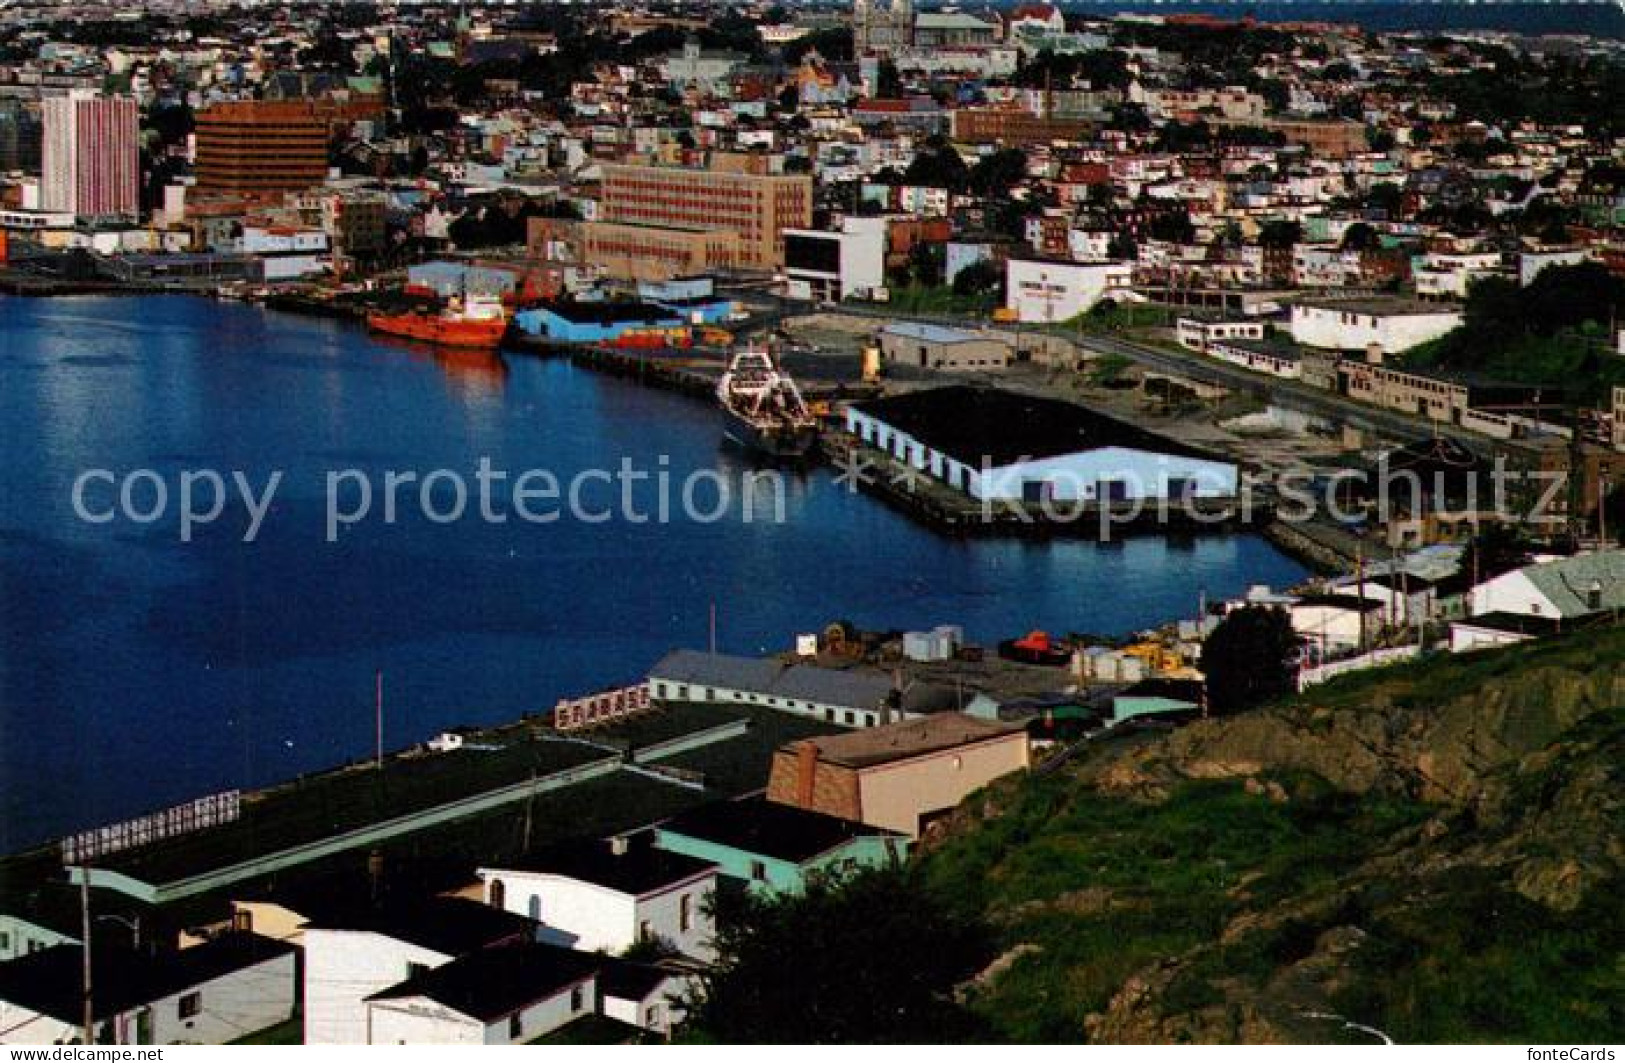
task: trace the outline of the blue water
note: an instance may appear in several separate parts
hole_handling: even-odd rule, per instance
[[[705,403],[526,356],[445,358],[372,340],[355,326],[179,297],[0,301],[0,850],[221,788],[262,784],[371,752],[375,670],[386,674],[386,745],[402,747],[458,723],[492,722],[548,708],[558,696],[636,678],[669,647],[705,645],[709,602],[717,603],[719,645],[730,652],[772,651],[838,617],[876,628],[962,623],[972,636],[991,640],[1034,628],[1119,632],[1193,612],[1200,588],[1221,595],[1255,582],[1289,583],[1303,571],[1257,538],[1225,536],[1174,546],[1149,537],[1118,545],[945,540],[816,471],[789,485],[785,521],[647,524],[429,522],[404,503],[393,526],[376,516],[327,544],[323,477],[353,466],[381,485],[384,470],[459,469],[469,484],[482,454],[498,469],[546,468],[565,480],[587,466],[615,469],[623,456],[654,472],[664,454],[674,482],[699,468],[738,478],[741,459],[720,446],[716,413]],[[70,488],[85,469],[129,470],[152,467],[174,492],[183,469],[241,470],[259,490],[272,469],[286,472],[254,544],[241,541],[248,519],[240,502],[185,544],[174,520],[88,524],[74,517]],[[100,485],[88,497],[99,511],[115,497]]]

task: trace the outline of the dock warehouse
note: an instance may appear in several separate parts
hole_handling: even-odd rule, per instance
[[[629,332],[685,329],[688,321],[683,313],[665,307],[647,303],[589,302],[573,302],[539,306],[521,311],[515,315],[516,324],[525,334],[559,342],[578,343],[613,342],[623,339]]]
[[[1219,456],[1170,440],[1076,404],[986,387],[957,385],[894,396],[849,407],[845,428],[864,442],[980,501],[1042,501],[1103,502],[1162,499],[1235,497],[1238,489],[1238,467]]]
[[[785,664],[773,658],[753,658],[676,649],[650,669],[647,680],[652,700],[662,703],[696,702],[714,704],[747,703],[850,727],[872,727],[898,719],[951,710],[957,706],[955,690],[921,681],[908,682],[896,692],[894,679],[884,674],[825,668],[807,664]]]
[[[1012,357],[1011,345],[1005,340],[973,332],[924,323],[898,322],[887,326],[879,333],[879,345],[887,363],[951,371],[982,371],[1008,368]]]

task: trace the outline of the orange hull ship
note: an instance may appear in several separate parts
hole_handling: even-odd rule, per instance
[[[456,302],[438,314],[416,312],[368,315],[368,328],[381,333],[448,347],[491,349],[499,347],[507,331],[507,314],[498,300],[471,295],[462,306]]]

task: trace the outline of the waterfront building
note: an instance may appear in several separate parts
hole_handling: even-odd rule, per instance
[[[603,167],[601,214],[604,221],[660,226],[680,226],[729,230],[740,238],[738,266],[756,269],[777,269],[784,264],[784,229],[807,228],[811,222],[813,183],[808,175],[777,175],[630,164],[608,164]]]
[[[910,840],[900,833],[817,811],[755,797],[700,806],[658,824],[655,843],[663,850],[714,863],[724,875],[760,894],[800,893],[819,876],[885,866],[906,858]]]
[[[479,869],[490,905],[527,916],[541,923],[540,940],[575,949],[618,954],[640,943],[660,942],[702,962],[713,960],[715,925],[709,899],[716,888],[717,866],[709,861],[653,847],[651,835],[565,843],[503,865]]]
[[[912,681],[899,690],[894,678],[877,672],[829,669],[807,664],[786,665],[777,660],[678,650],[667,655],[650,670],[648,677],[650,699],[662,703],[750,704],[855,728],[873,727],[894,719],[951,710],[956,705],[955,691],[932,684]]]
[[[42,101],[42,154],[41,207],[44,212],[61,212],[88,218],[134,218],[139,212],[139,161],[138,110],[134,98],[119,96],[102,96],[78,89],[63,96],[49,97]]]
[[[687,342],[689,338],[688,321],[682,313],[665,307],[647,303],[593,302],[582,301],[541,306],[521,311],[515,315],[515,324],[525,334],[560,343],[633,343],[636,337],[646,339],[649,345]]]
[[[1238,476],[1236,464],[1072,403],[982,387],[958,385],[909,393],[849,407],[845,427],[853,436],[928,476],[975,499],[1070,504],[1235,496]]]
[[[1009,366],[1014,356],[1010,343],[1001,337],[925,323],[895,322],[882,329],[879,335],[879,344],[885,363],[953,372],[981,372],[1001,370]]]
[[[196,115],[196,174],[198,191],[264,197],[290,192],[301,192],[325,181],[328,170],[329,123],[312,102],[300,100],[258,100],[215,104]]]
[[[1301,379],[1304,374],[1304,361],[1299,350],[1291,345],[1260,338],[1213,340],[1207,343],[1204,354],[1251,371],[1288,379]]]
[[[825,813],[917,838],[930,822],[951,811],[969,794],[995,780],[1030,766],[1029,740],[1025,728],[980,719],[961,713],[944,713],[920,720],[911,720],[859,732],[800,740],[780,748],[774,755],[767,794],[770,801]]]

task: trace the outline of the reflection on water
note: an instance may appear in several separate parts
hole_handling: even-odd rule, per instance
[[[488,722],[546,709],[560,696],[634,679],[669,648],[705,644],[709,606],[716,603],[721,648],[742,654],[774,651],[838,618],[869,628],[909,629],[954,622],[985,642],[1033,629],[1122,632],[1193,613],[1200,593],[1235,594],[1252,582],[1287,583],[1302,571],[1257,538],[1137,539],[1106,549],[1083,542],[958,541],[938,537],[815,470],[782,481],[783,520],[672,521],[433,523],[405,510],[396,521],[366,520],[330,546],[324,539],[325,476],[350,467],[378,482],[390,470],[474,470],[481,457],[500,470],[548,469],[560,478],[620,465],[670,473],[673,485],[708,471],[737,484],[750,462],[725,447],[712,405],[595,374],[560,360],[417,349],[371,339],[355,326],[173,296],[144,299],[0,300],[0,438],[7,445],[0,536],[0,850],[227,786],[254,786],[365,753],[372,743],[374,671],[388,675],[386,743],[399,748],[454,724]],[[275,470],[285,475],[256,543],[243,544],[240,511],[180,544],[172,523],[84,525],[68,504],[74,477],[91,466],[123,471],[150,466],[171,481],[187,468],[242,470],[257,484]]]

